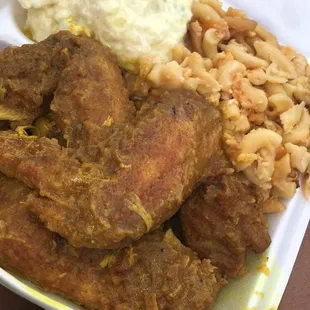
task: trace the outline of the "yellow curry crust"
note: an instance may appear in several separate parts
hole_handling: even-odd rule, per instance
[[[57,232],[68,240],[73,245],[94,248],[116,248],[128,245],[149,230],[155,229],[167,220],[177,211],[181,204],[191,193],[194,187],[207,173],[209,163],[220,147],[220,138],[221,134],[220,115],[217,109],[200,97],[189,91],[181,90],[166,94],[162,97],[145,105],[130,122],[116,130],[107,141],[97,142],[101,153],[97,164],[91,163],[86,167],[71,157],[52,140],[45,138],[31,139],[6,132],[0,132],[0,142],[3,146],[0,151],[0,170],[11,177],[15,177],[38,191],[40,195],[32,195],[26,203],[44,222],[50,230]]]
[[[262,195],[257,187],[246,180],[242,173],[235,173],[230,175],[221,175],[208,179],[206,184],[197,189],[182,207],[180,216],[185,240],[187,245],[189,246],[203,258],[207,257],[225,275],[234,276],[240,275],[246,271],[245,260],[247,247],[257,253],[262,253],[269,247],[271,240],[268,231],[267,221],[263,213]]]
[[[43,289],[51,292],[55,292],[91,309],[191,309],[195,310],[210,309],[218,291],[225,281],[219,277],[216,270],[208,260],[200,261],[192,251],[181,244],[171,231],[164,232],[159,230],[145,236],[131,247],[120,250],[111,251],[82,248],[78,249],[71,246],[62,238],[45,228],[43,224],[25,208],[24,204],[31,190],[18,181],[0,175],[0,265],[14,271],[38,284]]]

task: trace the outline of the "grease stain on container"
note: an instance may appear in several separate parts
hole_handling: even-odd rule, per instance
[[[279,300],[282,293],[275,290],[273,284],[279,281],[281,281],[282,275],[276,255],[269,250],[263,255],[258,255],[251,252],[248,252],[246,263],[248,270],[248,272],[241,277],[228,279],[228,285],[223,288],[219,295],[213,310],[227,310],[227,305],[229,305],[229,310],[261,310],[272,309],[271,307],[276,304],[275,300]],[[266,292],[273,292],[270,294],[266,295]],[[269,272],[269,276],[266,276],[266,272],[268,275],[267,269]]]
[[[263,292],[255,291],[255,294],[261,298],[264,298],[264,293]]]
[[[267,265],[269,258],[267,257],[263,257],[263,259],[262,263],[257,266],[256,269],[258,271],[262,273],[266,276],[270,276],[270,270],[268,266]]]

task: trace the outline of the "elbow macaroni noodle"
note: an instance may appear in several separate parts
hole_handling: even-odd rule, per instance
[[[172,62],[152,65],[144,59],[141,63],[139,76],[127,78],[133,86],[133,94],[138,97],[146,93],[158,94],[162,91],[182,87],[195,91],[219,107],[223,116],[223,135],[226,151],[236,170],[243,171],[249,180],[261,187],[264,194],[265,203],[264,212],[280,212],[284,207],[279,198],[289,199],[294,195],[298,184],[298,173],[303,173],[303,193],[308,199],[310,194],[310,117],[308,107],[310,103],[310,66],[304,56],[298,53],[291,47],[280,45],[276,37],[254,21],[250,20],[244,12],[231,8],[224,12],[221,2],[217,0],[202,0],[194,2],[192,9],[193,17],[188,27],[188,33],[183,44],[176,46],[172,52]]]

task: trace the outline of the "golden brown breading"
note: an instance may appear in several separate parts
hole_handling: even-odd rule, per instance
[[[63,132],[67,143],[67,147],[75,148],[97,144],[96,132],[100,130],[100,139],[104,139],[103,132],[109,133],[111,126],[118,125],[127,121],[133,117],[134,105],[129,103],[128,94],[115,57],[111,54],[110,50],[103,46],[99,43],[86,37],[74,37],[75,44],[79,46],[79,51],[71,56],[66,69],[61,73],[57,88],[54,94],[54,98],[51,104],[52,115],[57,127]]]
[[[60,33],[57,38],[57,41],[55,37],[52,46],[49,41],[38,44],[25,45],[21,47],[9,47],[0,53],[0,79],[5,92],[2,102],[0,104],[0,119],[27,123],[28,125],[43,112],[44,99],[50,100],[58,84],[60,74],[67,64],[67,57],[62,53],[66,47],[71,53],[75,53],[77,48],[74,43],[67,39],[66,36],[70,37],[70,34],[64,34],[64,40]]]
[[[78,37],[68,32],[60,32],[37,44],[25,45],[19,48],[9,47],[0,53],[0,80],[5,91],[3,100],[0,105],[0,119],[21,122],[30,126],[32,121],[44,112],[54,96],[51,107],[56,125],[65,135],[68,140],[68,146],[77,147],[81,139],[85,140],[90,137],[89,130],[99,130],[105,125],[108,130],[108,125],[122,123],[133,115],[133,107],[129,104],[128,95],[115,57],[111,54],[110,50],[99,43],[85,36]]]
[[[102,160],[100,165],[91,163],[79,165],[76,161],[70,158],[48,139],[38,139],[18,136],[7,133],[0,133],[0,170],[11,177],[15,177],[37,190],[40,196],[32,196],[28,203],[34,213],[38,214],[48,228],[67,238],[72,245],[94,248],[115,248],[127,245],[149,231],[158,227],[175,213],[184,199],[188,197],[197,183],[208,173],[209,160],[219,148],[221,133],[220,116],[218,110],[199,96],[191,92],[182,90],[165,95],[155,104],[146,104],[132,121],[110,137],[109,141],[102,143]]]
[[[171,231],[166,232],[158,231],[144,237],[131,247],[118,251],[110,251],[86,249],[76,249],[71,246],[63,239],[46,229],[35,217],[30,214],[24,204],[30,191],[26,186],[13,179],[0,176],[0,265],[30,279],[44,289],[60,294],[90,309],[111,310],[136,310],[140,309],[151,310],[158,309],[185,310],[190,309],[195,310],[210,309],[220,288],[224,283],[208,260],[200,261],[191,250],[183,246]]]
[[[267,227],[267,223],[262,211],[262,205],[257,188],[248,181],[240,173],[231,175],[222,175],[212,179],[208,179],[207,183],[199,188],[188,200],[181,209],[180,215],[181,219],[183,234],[187,245],[200,255],[203,258],[210,258],[212,263],[220,269],[225,274],[234,276],[245,270],[245,259],[246,249],[249,248],[257,253],[261,253],[268,248],[271,242]]]

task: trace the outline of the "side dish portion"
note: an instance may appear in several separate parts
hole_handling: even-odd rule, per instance
[[[187,28],[187,24],[191,18],[191,6],[194,0],[133,0],[129,1],[101,0],[86,0],[82,1],[60,0],[35,1],[30,0],[19,0],[20,4],[27,10],[26,30],[31,33],[31,38],[38,42],[62,30],[70,31],[78,35],[82,33],[95,38],[104,45],[113,49],[122,65],[128,68],[137,69],[141,58],[146,58],[154,62],[163,62],[171,60],[171,49],[182,40]]]

